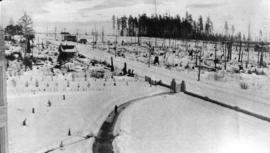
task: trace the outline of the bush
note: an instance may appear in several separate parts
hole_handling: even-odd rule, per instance
[[[255,69],[255,74],[258,75],[265,75],[265,72],[262,70]]]
[[[39,83],[36,79],[35,86],[38,87],[39,87]]]
[[[213,74],[211,73],[209,74],[212,79],[213,76],[214,81],[220,81],[224,80],[225,76],[224,72],[219,72],[221,73],[214,72]]]
[[[72,81],[75,81],[75,75],[76,74],[72,73]]]
[[[96,78],[104,78],[104,73],[106,72],[102,71],[92,71],[90,75],[91,77]]]
[[[243,82],[241,82],[240,85],[241,89],[245,89],[244,90],[248,89],[248,87],[247,83]]]

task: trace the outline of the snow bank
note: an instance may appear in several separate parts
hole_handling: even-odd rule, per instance
[[[114,142],[115,151],[118,153],[173,153],[177,152],[190,153],[206,153],[213,152],[217,153],[234,152],[234,151],[247,153],[251,152],[266,153],[270,151],[270,147],[268,143],[270,140],[270,124],[267,122],[259,120],[255,118],[220,107],[183,94],[177,94],[179,95],[165,96],[161,96],[145,100],[142,102],[133,104],[123,112],[117,126],[118,128],[115,132],[119,133]]]

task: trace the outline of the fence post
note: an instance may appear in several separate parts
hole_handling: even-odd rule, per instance
[[[171,84],[171,88],[172,92],[176,93],[176,83],[175,79],[172,79]]]
[[[182,80],[181,85],[181,92],[185,92],[186,90],[186,85],[184,80]]]

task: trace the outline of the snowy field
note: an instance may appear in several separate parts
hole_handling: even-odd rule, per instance
[[[10,153],[33,153],[44,152],[52,148],[60,146],[61,140],[66,147],[61,150],[57,150],[53,152],[78,153],[92,153],[92,146],[93,138],[81,141],[85,135],[96,135],[99,128],[109,112],[113,107],[131,99],[156,93],[168,90],[158,87],[150,86],[141,79],[130,78],[126,77],[115,77],[115,81],[112,79],[100,79],[88,78],[87,80],[76,78],[73,82],[71,76],[44,76],[39,70],[27,71],[22,75],[9,77],[7,84],[8,115],[9,129],[9,147]],[[26,118],[26,126],[21,125]],[[71,136],[67,136],[69,128],[71,132]],[[48,101],[51,101],[51,107],[48,106]],[[26,87],[24,82],[28,82],[28,86]],[[39,87],[36,86],[36,82],[39,82]],[[66,87],[68,81],[70,86]],[[34,107],[35,114],[32,112]],[[16,81],[16,88],[14,85]],[[88,82],[90,85],[88,88]]]
[[[154,79],[169,83],[174,77],[179,84],[183,80],[185,80],[187,85],[187,90],[193,92],[227,103],[233,105],[240,106],[245,109],[252,111],[259,114],[270,116],[268,109],[270,108],[270,104],[268,100],[270,96],[268,93],[270,85],[270,77],[266,75],[245,74],[243,73],[237,74],[221,72],[213,73],[215,72],[203,72],[201,75],[201,80],[199,83],[197,80],[197,72],[188,70],[184,71],[178,71],[165,69],[164,67],[151,66],[150,68],[145,64],[137,61],[133,61],[122,57],[118,57],[114,59],[114,64],[119,67],[123,67],[125,61],[127,63],[127,67],[135,70],[136,73],[142,76],[146,75],[151,77]],[[81,53],[92,58],[100,59],[109,61],[111,57],[108,53],[99,51],[100,50],[94,50],[83,45],[79,45]],[[244,90],[240,87],[241,83],[244,83],[248,85],[248,89]]]
[[[183,94],[179,94],[175,95],[170,95],[155,97],[132,105],[122,113],[117,123],[115,133],[120,135],[114,140],[114,148],[116,153],[174,153],[178,152],[187,153],[255,153],[270,153],[270,148],[269,144],[270,138],[270,123],[218,106]]]

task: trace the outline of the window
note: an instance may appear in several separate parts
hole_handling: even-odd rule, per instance
[[[5,153],[5,129],[6,128],[2,127],[0,129],[0,153]]]

